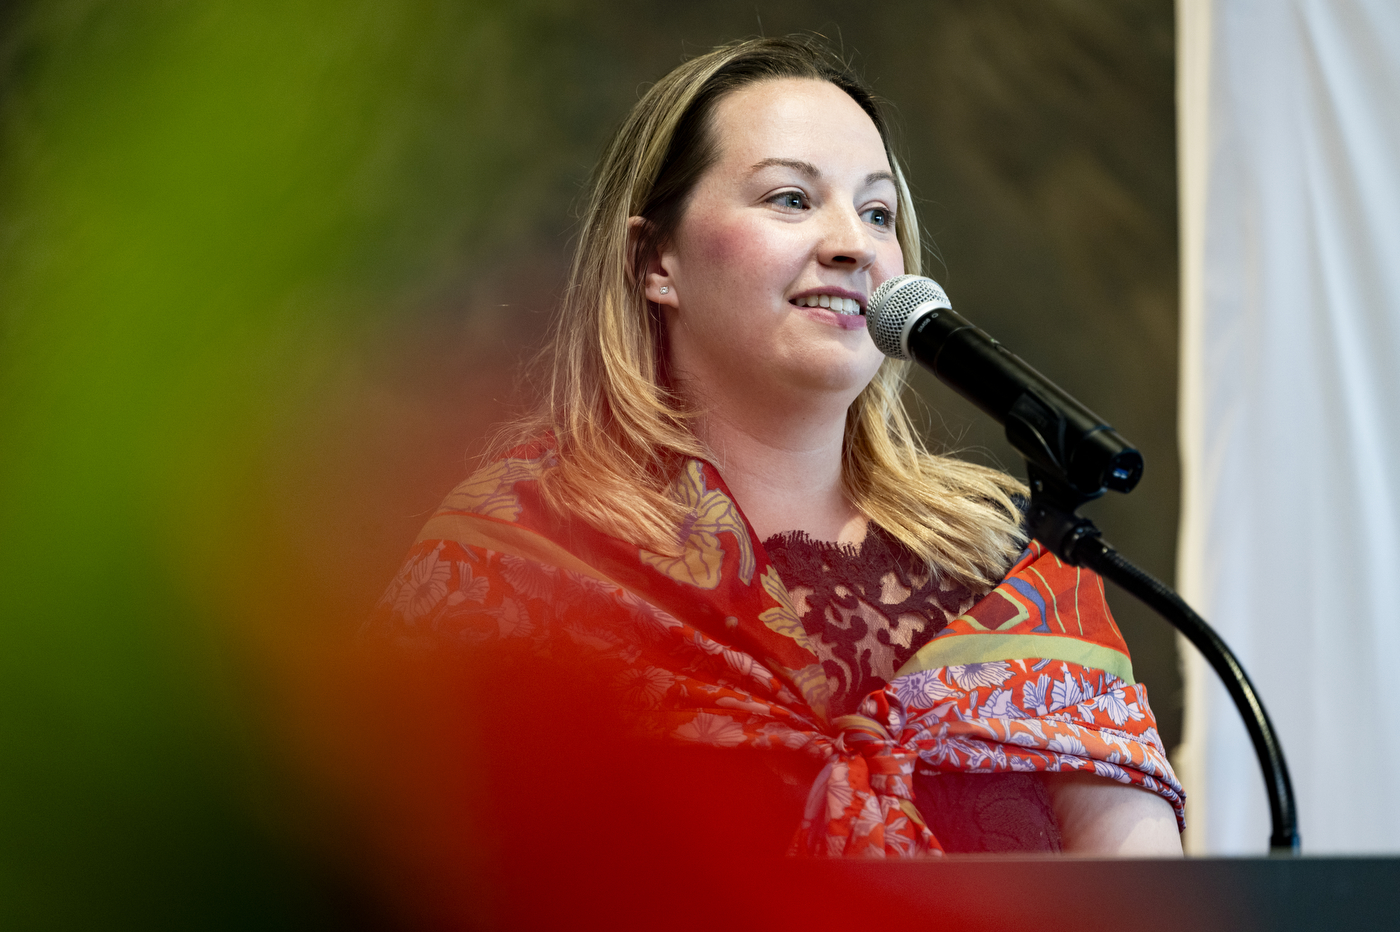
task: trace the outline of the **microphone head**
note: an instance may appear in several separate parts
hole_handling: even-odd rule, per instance
[[[869,300],[867,312],[867,329],[874,343],[885,355],[899,359],[910,359],[907,340],[910,327],[925,311],[934,308],[952,309],[944,290],[934,281],[926,277],[907,274],[886,280],[875,291]]]

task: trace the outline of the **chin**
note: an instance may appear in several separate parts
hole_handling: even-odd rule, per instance
[[[880,365],[872,367],[847,361],[844,365],[836,364],[820,367],[811,367],[804,370],[800,376],[805,390],[829,393],[842,393],[848,395],[851,401],[874,379]]]

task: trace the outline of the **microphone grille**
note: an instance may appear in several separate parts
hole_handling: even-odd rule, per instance
[[[952,310],[942,287],[927,277],[907,274],[886,280],[876,289],[870,300],[867,312],[867,328],[874,343],[886,356],[909,360],[905,339],[911,317],[919,307],[931,304]]]

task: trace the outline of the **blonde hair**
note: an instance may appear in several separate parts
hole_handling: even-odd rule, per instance
[[[915,212],[876,99],[837,56],[814,38],[756,38],[729,44],[684,62],[646,91],[615,136],[596,171],[562,307],[542,355],[548,386],[537,413],[507,428],[496,448],[555,435],[558,461],[540,479],[541,496],[549,508],[660,553],[678,553],[676,531],[687,511],[670,491],[683,461],[710,455],[687,425],[692,416],[666,377],[663,318],[644,297],[641,267],[653,250],[676,232],[690,191],[717,153],[711,122],[716,102],[739,87],[780,77],[827,80],[847,92],[870,116],[882,136],[897,185],[896,231],[907,272],[919,273],[922,251]],[[1001,576],[1023,544],[1014,496],[1025,487],[1004,473],[927,451],[901,401],[908,364],[887,359],[847,412],[842,473],[843,492],[860,512],[927,562],[931,572],[983,590]],[[646,218],[640,243],[629,240],[629,217]]]

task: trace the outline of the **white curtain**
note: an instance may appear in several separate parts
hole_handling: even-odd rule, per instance
[[[1181,430],[1184,481],[1178,586],[1241,657],[1281,735],[1299,802],[1304,852],[1400,852],[1400,511],[1400,0],[1178,0],[1178,84],[1183,276]],[[1177,758],[1188,793],[1188,852],[1259,853],[1267,848],[1269,817],[1258,766],[1239,717],[1212,672],[1183,641],[1187,681],[1186,741]]]

